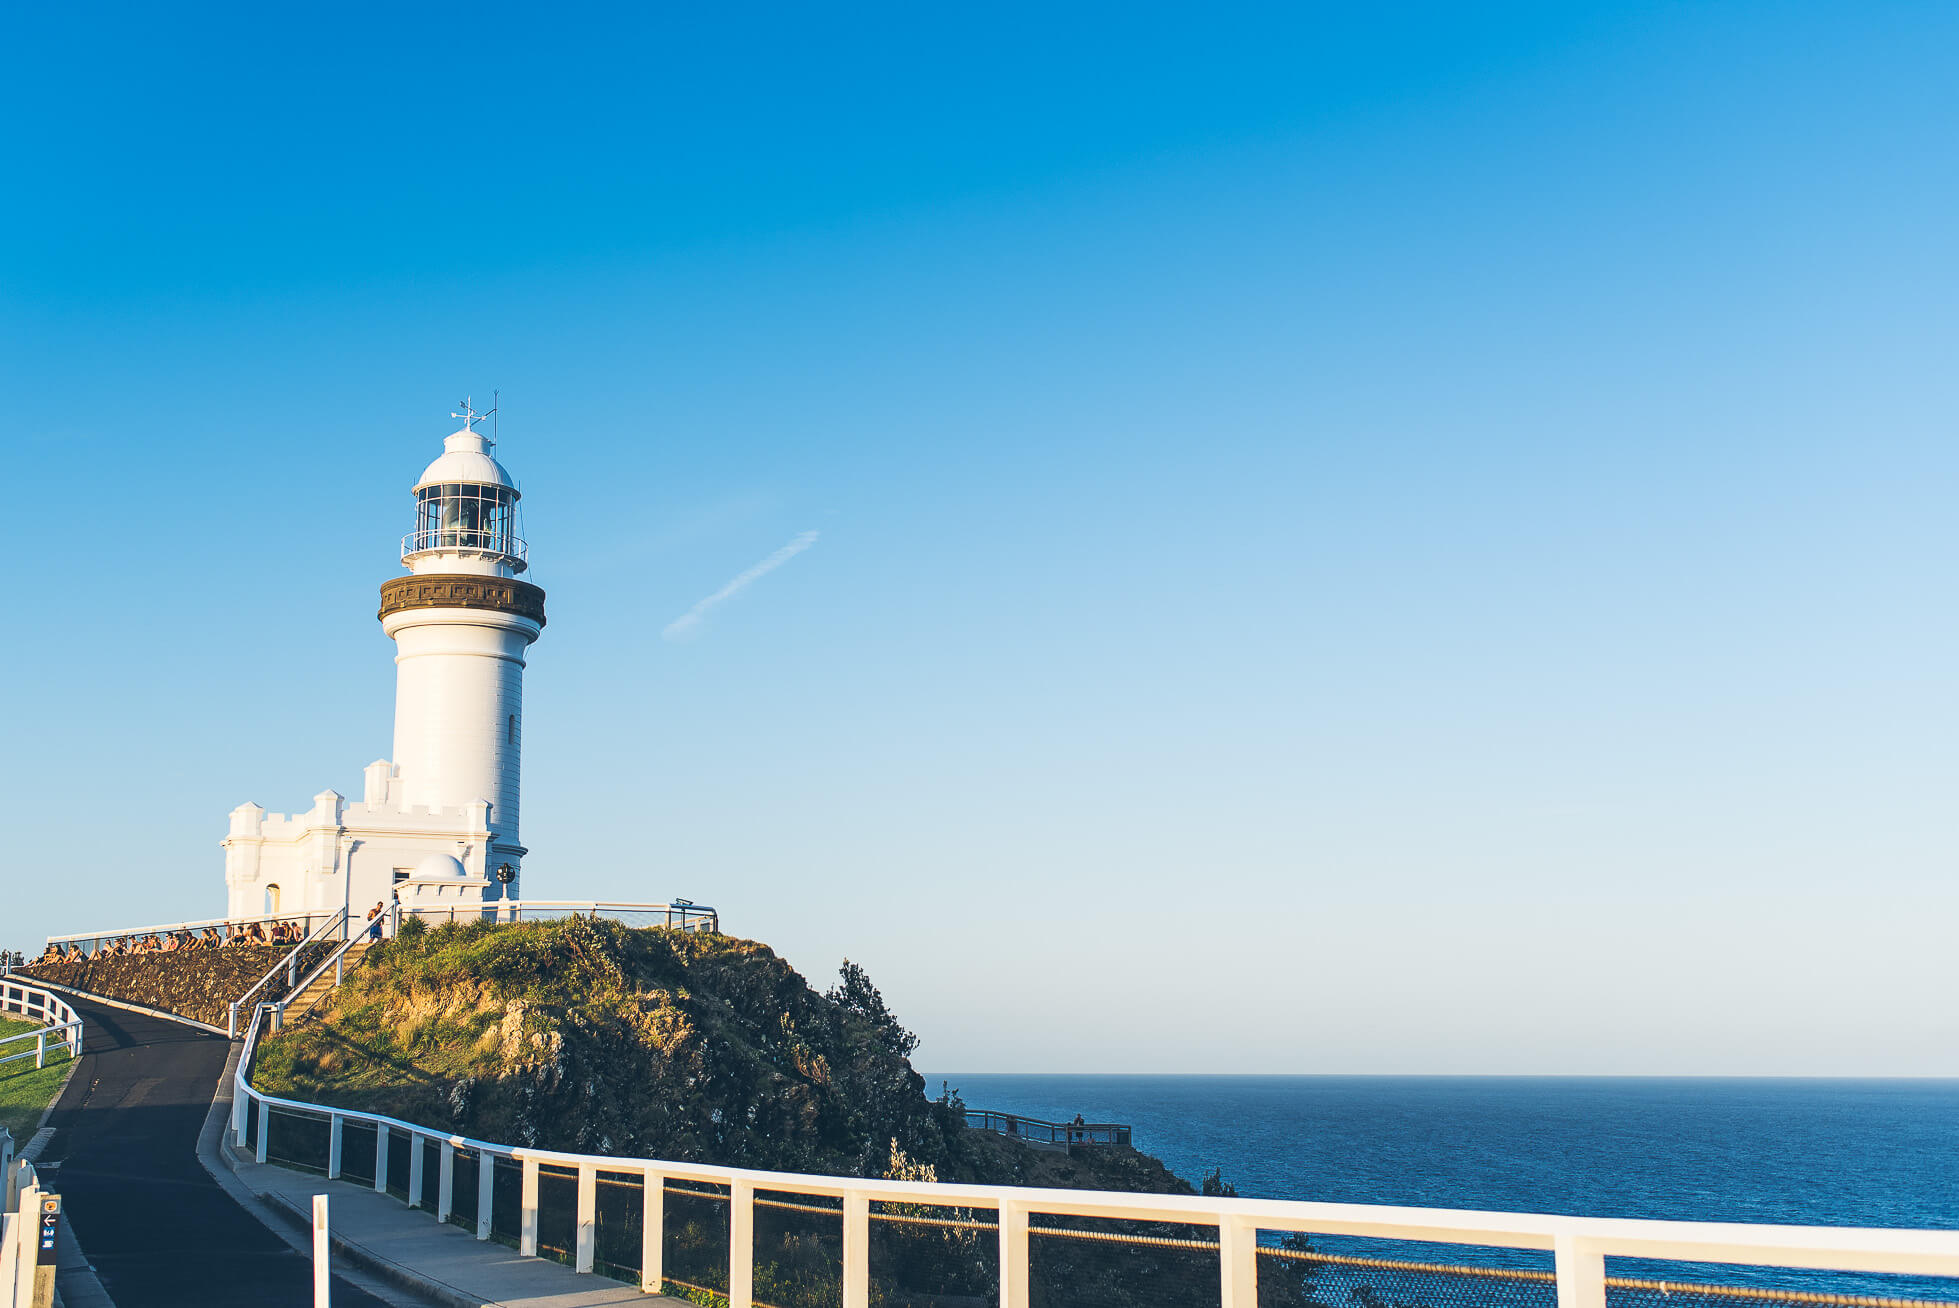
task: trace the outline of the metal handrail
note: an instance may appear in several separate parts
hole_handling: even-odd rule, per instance
[[[211,919],[52,936],[46,938],[47,945],[171,934],[178,932],[199,930],[210,927],[248,926],[257,923],[272,923],[304,920],[309,923],[328,910],[319,909],[251,916]]]
[[[966,1126],[1004,1134],[1032,1142],[1039,1141],[1054,1145],[1081,1144],[1130,1144],[1133,1129],[1127,1124],[1100,1122],[1051,1122],[1022,1115],[989,1110],[968,1108],[963,1111]]]
[[[528,542],[514,535],[475,528],[440,527],[413,531],[404,535],[401,542],[401,555],[405,560],[413,554],[443,550],[471,551],[508,557],[523,563],[527,561]]]
[[[368,937],[368,932],[352,933],[302,980],[294,983],[280,1000],[267,1002],[264,1006],[274,1010],[274,1030],[282,1029],[285,1012],[292,1002],[302,994],[331,966],[336,970],[336,985],[342,979],[344,972],[341,965],[346,954],[356,945]]]
[[[271,981],[283,968],[288,971],[289,994],[297,991],[296,973],[299,957],[305,948],[336,927],[344,928],[348,918],[348,910],[344,907],[320,927],[315,929],[278,962],[257,982],[228,1006],[227,1036],[235,1039],[237,1032],[237,1018],[241,1007]]]
[[[596,1231],[586,1201],[600,1171],[643,1177],[650,1203],[669,1178],[727,1185],[731,1228],[728,1298],[732,1308],[753,1304],[753,1212],[758,1191],[838,1197],[843,1200],[843,1306],[869,1308],[868,1232],[873,1202],[997,1210],[1002,1305],[1018,1308],[1028,1302],[1030,1214],[1216,1226],[1221,1302],[1229,1308],[1256,1304],[1260,1231],[1295,1232],[1554,1252],[1559,1304],[1569,1308],[1604,1308],[1606,1256],[1868,1273],[1959,1276],[1959,1231],[1856,1228],[1605,1218],[1210,1196],[1106,1192],[955,1183],[897,1181],[776,1172],[665,1160],[568,1153],[483,1141],[397,1118],[267,1095],[252,1088],[249,1077],[264,1007],[256,1014],[234,1077],[233,1132],[240,1149],[248,1142],[247,1110],[257,1106],[257,1158],[264,1162],[272,1107],[329,1122],[328,1179],[338,1177],[344,1123],[351,1121],[376,1126],[376,1189],[386,1188],[389,1135],[399,1131],[419,1153],[424,1141],[442,1146],[437,1219],[449,1217],[451,1164],[457,1148],[522,1164],[520,1257],[538,1254],[539,1165],[576,1169],[581,1198],[576,1238],[576,1270],[593,1270]],[[644,1285],[658,1290],[661,1233],[650,1219],[643,1233]],[[488,1168],[479,1168],[478,1240],[490,1239]],[[410,1206],[423,1203],[422,1168],[411,1165]]]
[[[501,923],[522,922],[526,912],[550,914],[583,913],[611,916],[625,914],[663,914],[667,926],[687,931],[720,932],[718,910],[711,906],[684,901],[672,903],[644,903],[623,901],[516,900],[474,900],[435,904],[396,904],[402,915],[431,920],[457,921],[480,920]]]

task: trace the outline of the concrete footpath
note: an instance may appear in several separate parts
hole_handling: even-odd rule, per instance
[[[233,1157],[226,1141],[233,1071],[241,1046],[161,1017],[76,1000],[87,1024],[83,1057],[51,1116],[52,1137],[43,1140],[42,1174],[62,1192],[79,1251],[61,1261],[60,1293],[77,1308],[254,1308],[311,1303],[310,1196],[327,1193],[334,1244],[334,1308],[583,1308],[600,1305],[677,1303],[545,1260],[526,1259],[365,1188]]]
[[[520,1257],[514,1250],[492,1241],[479,1241],[460,1227],[438,1222],[428,1210],[412,1209],[371,1187],[260,1163],[234,1146],[229,1129],[232,1077],[241,1048],[234,1047],[199,1145],[200,1159],[246,1206],[301,1233],[310,1231],[311,1200],[316,1193],[329,1195],[329,1229],[334,1255],[391,1284],[446,1308],[597,1308],[602,1305],[668,1305],[682,1302],[590,1274],[580,1274],[554,1261]]]
[[[234,1308],[306,1303],[312,1293],[310,1261],[226,1195],[197,1160],[197,1141],[230,1046],[227,1041],[186,1026],[88,1001],[75,1000],[86,1025],[83,1053],[48,1122],[53,1131],[36,1164],[42,1176],[63,1198],[67,1222],[83,1258],[61,1258],[56,1282],[66,1302],[103,1302],[87,1280],[89,1271],[119,1308]],[[413,1308],[408,1296],[372,1293],[357,1276],[340,1276],[333,1287],[336,1308]]]
[[[335,1256],[348,1258],[374,1274],[450,1308],[481,1308],[485,1305],[522,1305],[526,1308],[586,1308],[601,1305],[665,1305],[679,1302],[592,1275],[581,1275],[549,1260],[519,1257],[515,1251],[495,1242],[480,1242],[459,1227],[438,1223],[430,1212],[411,1209],[365,1185],[334,1181],[250,1161],[235,1161],[235,1176],[262,1202],[277,1209],[298,1230],[310,1223],[311,1199],[316,1193],[329,1195],[329,1225]]]

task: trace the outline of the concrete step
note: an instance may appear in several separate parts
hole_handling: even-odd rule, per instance
[[[286,1015],[288,1019],[300,1017],[311,1011],[330,990],[337,984],[334,971],[329,969],[318,977],[289,1004]],[[362,957],[372,946],[373,942],[361,941],[350,946],[342,960],[341,969],[343,973],[358,965]]]

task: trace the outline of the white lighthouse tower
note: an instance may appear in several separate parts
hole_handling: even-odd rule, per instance
[[[412,575],[384,584],[379,616],[385,633],[396,642],[397,684],[393,752],[405,806],[452,810],[488,800],[494,837],[488,849],[513,876],[524,852],[519,839],[522,684],[526,651],[544,626],[543,591],[515,578],[527,569],[526,545],[513,531],[519,490],[490,452],[491,443],[473,428],[478,419],[465,403],[464,428],[446,438],[444,453],[429,465],[416,484],[417,526],[402,542],[402,559]]]
[[[519,833],[523,679],[527,651],[545,625],[543,590],[518,578],[528,569],[527,546],[515,533],[516,483],[491,453],[492,443],[475,428],[482,419],[465,400],[461,426],[415,482],[416,524],[401,542],[406,575],[383,584],[378,619],[396,647],[397,679],[392,758],[367,766],[362,803],[350,803],[331,789],[316,796],[312,811],[278,816],[249,803],[233,810],[225,848],[229,917],[349,907],[356,916],[399,891],[404,899],[456,902],[518,896],[524,847]]]

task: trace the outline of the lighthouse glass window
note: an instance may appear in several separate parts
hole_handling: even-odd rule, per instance
[[[419,548],[459,548],[504,553],[511,552],[513,505],[514,498],[507,487],[473,484],[444,484],[426,487],[418,491],[417,535]]]

